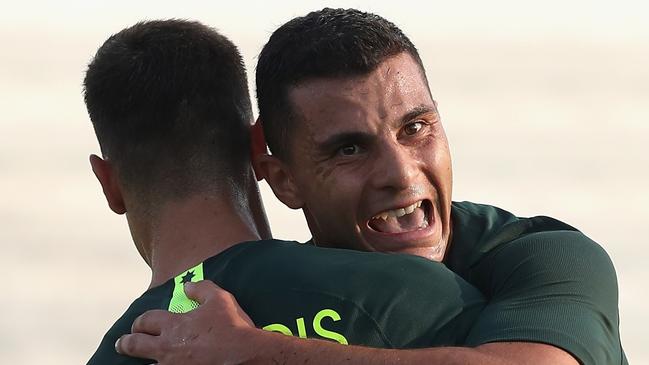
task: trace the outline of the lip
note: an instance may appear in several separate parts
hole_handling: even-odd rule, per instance
[[[362,225],[361,232],[367,241],[373,247],[380,251],[389,251],[406,252],[412,248],[419,248],[433,245],[435,233],[440,229],[439,218],[439,214],[434,204],[430,199],[419,199],[402,205],[396,205],[392,208],[388,208],[377,212],[376,214],[365,220],[365,224]],[[390,210],[398,209],[412,205],[421,200],[423,200],[422,206],[427,206],[428,212],[427,216],[428,222],[428,226],[424,228],[402,233],[387,233],[378,231],[372,228],[369,224],[371,219],[377,214]]]

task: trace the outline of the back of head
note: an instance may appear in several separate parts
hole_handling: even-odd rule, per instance
[[[232,186],[249,171],[249,128],[252,118],[246,75],[240,54],[232,42],[212,29],[199,23],[181,20],[143,21],[108,38],[89,65],[84,81],[85,101],[103,154],[117,169],[120,180],[126,189],[137,195],[138,200],[153,202],[226,186]]]
[[[331,78],[356,76],[368,74],[389,57],[405,52],[411,55],[420,66],[423,74],[424,69],[416,48],[397,26],[380,16],[351,9],[334,9],[326,8],[291,20],[283,25],[274,32],[260,54],[256,72],[257,96],[260,115],[269,147],[273,154],[281,158],[288,157],[289,133],[297,119],[289,101],[289,92],[290,88],[315,78]]]

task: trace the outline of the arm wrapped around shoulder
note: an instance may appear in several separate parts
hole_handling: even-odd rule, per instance
[[[614,267],[607,253],[596,243],[578,231],[549,231],[526,235],[501,246],[492,252],[473,269],[472,276],[484,275],[481,279],[488,303],[467,337],[467,345],[474,346],[490,342],[519,341],[543,343],[558,347],[570,353],[583,364],[626,364],[619,337],[618,288]]]

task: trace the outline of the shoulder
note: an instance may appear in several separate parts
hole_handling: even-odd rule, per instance
[[[454,271],[464,275],[470,267],[479,263],[494,252],[500,250],[505,246],[521,238],[538,233],[546,233],[559,231],[563,232],[559,236],[572,231],[579,232],[574,227],[553,218],[545,216],[539,216],[528,218],[518,217],[507,211],[493,206],[468,202],[454,202],[452,207],[453,241],[446,262]]]
[[[133,321],[141,314],[150,309],[161,309],[165,308],[169,301],[170,296],[166,286],[161,286],[148,291],[139,298],[134,301],[125,312],[113,325],[107,332],[102,339],[97,349],[86,365],[121,364],[121,365],[138,364],[151,364],[150,360],[134,358],[120,355],[115,350],[115,343],[122,335],[130,333]]]
[[[99,347],[88,362],[87,365],[114,364],[135,364],[146,363],[133,358],[126,357],[119,354],[115,351],[115,342],[123,335],[129,333],[133,320],[141,313],[137,313],[129,309],[122,317],[121,316],[107,332],[100,343]]]
[[[362,272],[367,275],[371,273],[388,277],[403,275],[410,276],[422,271],[435,271],[443,269],[443,265],[426,260],[416,256],[369,252],[330,248],[322,248],[307,244],[298,243],[294,241],[267,240],[241,244],[239,249],[231,255],[228,269],[240,271],[260,273],[265,272],[269,273],[271,278],[275,279],[279,276],[288,276],[298,278],[320,279],[329,275],[339,276]],[[389,266],[392,270],[386,269],[385,265]]]
[[[614,266],[607,252],[597,243],[579,231],[548,231],[538,232],[523,236],[504,245],[494,252],[493,259],[495,277],[499,277],[504,289],[510,286],[518,286],[550,293],[560,289],[574,298],[586,299],[594,306],[601,307],[605,312],[617,313],[618,292],[617,279]]]
[[[469,281],[474,283],[489,297],[497,296],[501,292],[517,288],[534,292],[563,290],[572,295],[586,295],[597,303],[617,306],[617,278],[613,264],[609,256],[601,246],[579,231],[564,231],[558,230],[530,233],[500,244],[491,250],[476,264],[472,267]]]
[[[609,276],[615,277],[615,273],[611,259],[605,250],[597,243],[579,231],[568,231],[559,230],[555,231],[544,231],[527,234],[499,246],[492,252],[490,259],[499,262],[504,269],[511,266],[527,266],[531,269],[544,269],[550,272],[560,275],[584,276],[594,274],[599,278]]]
[[[518,340],[547,343],[566,350],[585,363],[602,364],[616,364],[623,355],[619,339],[618,288],[615,270],[609,256],[601,246],[580,232],[556,230],[530,233],[498,246],[477,265],[473,273],[478,279],[478,285],[487,296],[488,304],[472,333],[472,341],[486,342]]]
[[[526,254],[539,255],[543,257],[551,258],[555,261],[591,259],[610,261],[609,257],[605,250],[597,243],[579,231],[552,230],[529,233],[516,238],[499,246],[493,253],[497,256],[502,256],[508,254]]]
[[[355,344],[395,347],[434,345],[454,345],[467,334],[468,328],[482,308],[484,301],[481,293],[440,263],[409,255],[362,252],[300,245],[294,243],[269,245],[265,243],[251,247],[239,257],[243,260],[228,266],[237,272],[227,274],[226,287],[234,293],[242,307],[257,324],[280,323],[286,325],[298,318],[315,318],[322,308],[335,310],[342,318],[331,325]]]

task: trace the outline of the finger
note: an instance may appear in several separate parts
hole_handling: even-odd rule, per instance
[[[115,350],[120,354],[140,358],[150,359],[158,361],[160,352],[158,343],[159,337],[140,333],[133,334],[124,335],[117,340],[115,344]]]
[[[222,289],[213,282],[209,280],[201,280],[203,281],[185,283],[184,288],[185,293],[189,299],[193,299],[202,304],[206,302],[211,298],[222,295],[228,293]]]
[[[169,323],[173,321],[173,315],[175,314],[162,310],[149,310],[136,318],[132,325],[131,330],[132,333],[141,333],[153,335],[160,335],[164,327]]]

